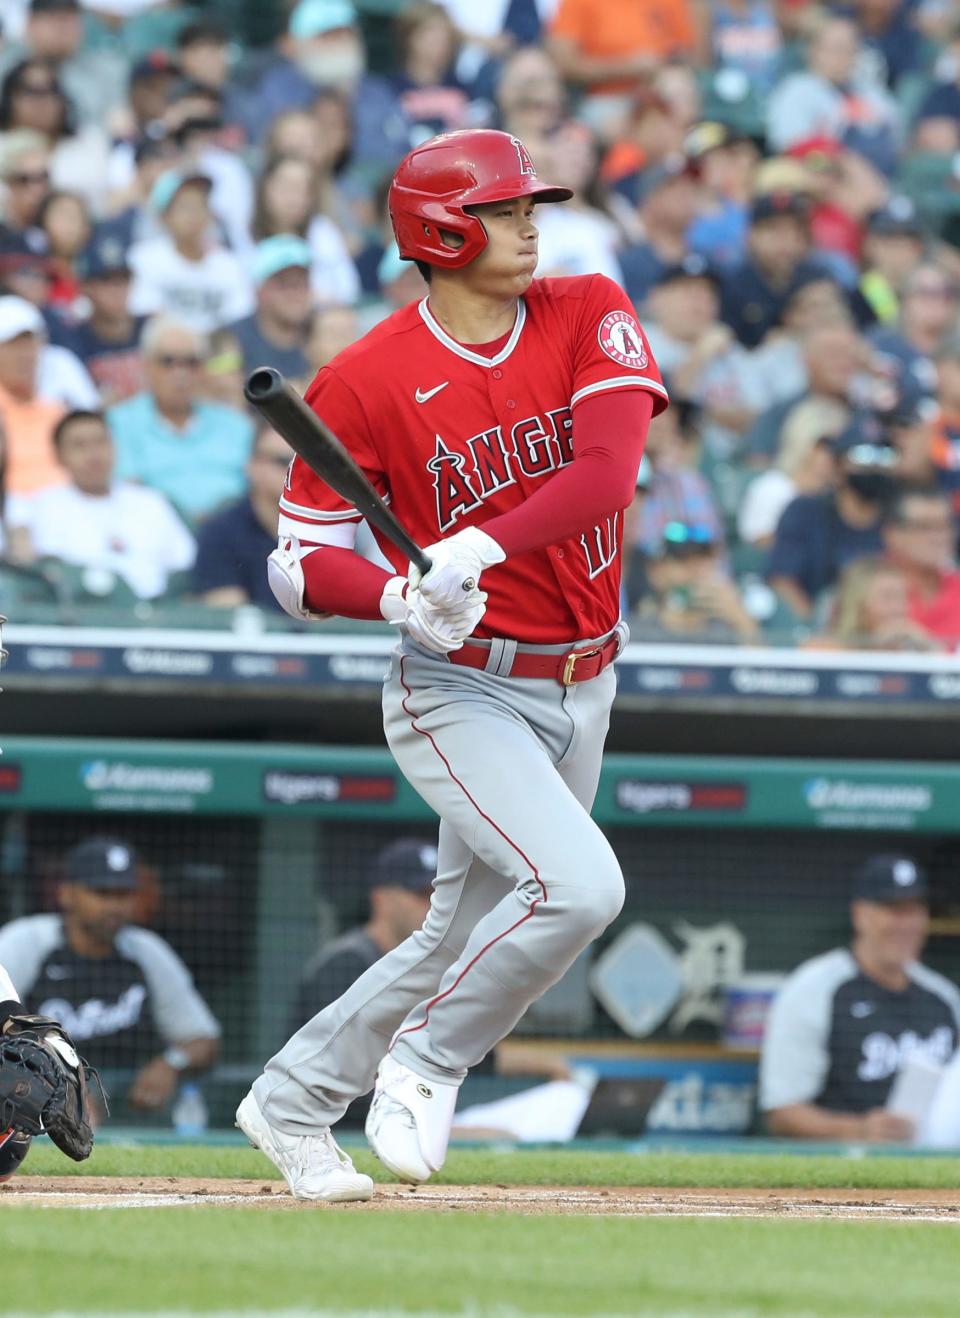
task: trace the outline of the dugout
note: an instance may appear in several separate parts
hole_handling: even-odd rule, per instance
[[[669,1082],[650,1120],[656,1128],[687,1132],[742,1132],[750,1127],[756,1064],[754,1002],[732,1023],[737,984],[756,985],[845,940],[849,874],[871,851],[905,850],[929,868],[933,887],[933,930],[925,960],[960,981],[960,768],[924,763],[609,755],[605,762],[595,813],[619,854],[627,879],[627,905],[616,923],[528,1015],[518,1032],[610,1076],[661,1076]],[[145,861],[141,898],[144,919],[180,951],[224,1027],[224,1057],[206,1086],[214,1124],[229,1124],[233,1105],[264,1058],[283,1042],[300,969],[319,944],[364,917],[363,875],[379,847],[400,834],[433,834],[436,820],[382,749],[258,744],[10,737],[0,762],[0,915],[3,919],[53,908],[61,856],[70,845],[93,832],[112,832],[131,840]],[[654,932],[684,979],[684,990],[663,1021],[633,1038],[590,988],[591,965],[637,924]],[[511,1083],[490,1079],[472,1081],[479,1101]],[[630,949],[615,970],[630,993]]]

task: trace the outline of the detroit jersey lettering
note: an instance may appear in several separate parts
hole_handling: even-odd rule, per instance
[[[624,292],[604,275],[536,280],[521,301],[512,331],[491,357],[453,341],[431,315],[426,299],[400,310],[319,372],[305,399],[333,429],[418,542],[424,545],[513,509],[572,459],[576,405],[591,394],[622,389],[642,389],[654,395],[656,414],[666,406],[667,395],[642,330]],[[580,536],[508,560],[483,574],[489,604],[477,636],[504,636],[527,642],[553,643],[605,634],[618,622],[623,514],[615,511],[599,525],[584,527]],[[349,527],[360,515],[298,459],[294,459],[281,503],[280,530],[309,544],[314,528]],[[382,550],[400,574],[408,564],[392,545],[378,537]]]

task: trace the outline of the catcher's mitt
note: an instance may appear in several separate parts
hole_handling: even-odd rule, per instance
[[[10,1127],[24,1135],[47,1134],[63,1152],[76,1161],[85,1160],[90,1154],[94,1142],[87,1085],[91,1075],[99,1083],[99,1076],[77,1054],[68,1036],[59,1023],[44,1016],[16,1015],[9,1017],[5,1032],[0,1035],[0,1131]]]

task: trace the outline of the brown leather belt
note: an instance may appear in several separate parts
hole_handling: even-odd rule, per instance
[[[600,645],[573,649],[561,654],[516,651],[508,675],[514,677],[553,679],[565,686],[573,685],[596,677],[614,660],[619,650],[619,636],[615,634]],[[462,648],[449,653],[448,658],[451,663],[476,669],[486,669],[490,656],[489,648],[466,641]]]

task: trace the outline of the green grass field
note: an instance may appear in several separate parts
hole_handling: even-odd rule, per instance
[[[195,1207],[85,1210],[35,1207],[0,1207],[4,1262],[0,1313],[7,1315],[138,1314],[351,1315],[461,1315],[478,1318],[562,1315],[653,1318],[955,1318],[960,1229],[956,1223],[511,1215],[506,1213],[309,1210],[289,1212],[201,1205]],[[960,1183],[960,1160],[924,1158],[857,1158],[559,1150],[504,1152],[453,1150],[442,1180],[456,1184],[950,1188]],[[262,1156],[242,1147],[101,1145],[87,1164],[71,1165],[39,1141],[23,1169],[36,1174],[273,1178],[273,1170]],[[372,1171],[376,1165],[358,1150],[357,1162]]]

